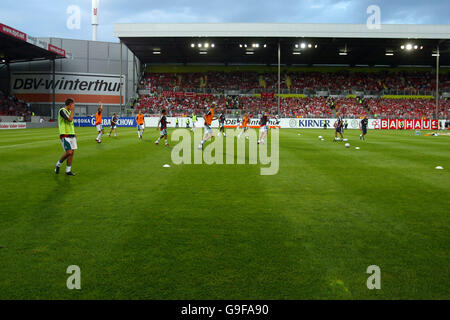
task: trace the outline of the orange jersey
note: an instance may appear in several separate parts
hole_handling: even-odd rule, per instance
[[[102,114],[98,112],[96,114],[96,125],[102,124]]]
[[[242,126],[245,127],[247,126],[249,122],[249,118],[248,117],[244,117]]]
[[[211,108],[209,112],[206,116],[205,114],[204,120],[205,118],[205,124],[209,126],[210,125],[211,125],[213,117],[214,117],[214,110],[212,109]]]
[[[137,117],[137,124],[142,125],[144,124],[144,115],[142,114],[138,114]]]

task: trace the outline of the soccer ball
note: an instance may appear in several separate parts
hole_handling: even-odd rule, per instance
[[[348,144],[347,142],[345,145],[346,148],[349,148],[350,146],[349,142]]]
[[[324,138],[321,136],[318,137],[320,141],[321,140]]]

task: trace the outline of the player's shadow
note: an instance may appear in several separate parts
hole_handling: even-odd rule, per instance
[[[53,177],[54,182],[55,180],[55,185],[54,189],[50,192],[48,196],[48,200],[50,200],[54,199],[55,194],[61,193],[62,192],[67,193],[65,192],[70,192],[72,188],[71,185],[71,181],[74,177],[67,176],[65,173],[65,168],[61,167],[60,172],[59,174],[52,173]]]

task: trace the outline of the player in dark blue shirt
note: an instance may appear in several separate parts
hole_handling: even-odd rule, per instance
[[[264,140],[267,135],[268,130],[269,118],[268,114],[265,110],[262,116],[261,115],[260,124],[260,136],[258,142],[258,144],[264,144],[265,142]]]
[[[167,147],[169,146],[168,141],[167,124],[169,124],[171,123],[167,121],[166,114],[166,110],[162,110],[162,115],[159,121],[156,129],[158,130],[159,126],[160,128],[160,136],[155,143],[157,146],[162,138],[165,138],[165,146]]]
[[[367,134],[368,120],[366,115],[361,121],[360,123],[360,127],[361,131],[360,140],[364,140],[365,142],[365,135]]]
[[[224,128],[225,130],[225,115],[226,114],[222,113],[219,118],[218,121],[219,119],[219,132],[217,136],[220,136],[221,132],[225,138],[226,136]]]
[[[114,137],[118,137],[117,136],[116,130],[119,118],[116,114],[117,113],[114,113],[111,119],[111,131],[110,129],[109,137],[111,137],[111,134],[114,130]]]
[[[334,141],[339,141],[338,136],[337,138],[338,133],[339,133],[341,137],[341,141],[343,141],[344,138],[343,135],[344,122],[342,117],[341,117],[339,112],[336,112],[337,120],[335,124],[335,136]]]

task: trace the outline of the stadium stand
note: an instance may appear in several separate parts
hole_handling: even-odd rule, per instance
[[[264,99],[256,97],[237,96],[230,98],[219,97],[215,96],[210,98],[199,97],[185,98],[169,98],[155,95],[153,96],[141,96],[137,106],[136,112],[142,110],[144,114],[159,114],[160,110],[167,109],[170,114],[177,116],[194,113],[198,114],[203,113],[208,103],[215,103],[219,111],[231,114],[233,110],[238,109],[249,113],[256,116],[265,110],[272,114],[276,114],[277,106],[277,99]],[[364,100],[370,110],[366,109],[353,98],[338,98],[334,100],[337,109],[345,118],[358,118],[363,116],[372,114],[379,117],[411,119],[416,118],[432,118],[435,110],[435,101],[428,99],[392,99],[374,98]],[[329,117],[333,115],[330,105],[325,97],[310,97],[308,98],[285,98],[281,99],[281,113],[283,117],[297,117],[312,118]],[[450,101],[446,99],[441,99],[439,116],[446,119],[450,114]]]
[[[21,116],[25,117],[31,115],[31,111],[29,105],[28,105],[24,102],[19,100],[14,96],[8,95],[10,96],[5,96],[1,91],[0,94],[0,116]]]
[[[341,71],[337,72],[283,72],[281,84],[282,93],[304,95],[300,97],[285,97],[281,99],[280,109],[283,117],[303,117],[312,118],[329,117],[333,115],[330,102],[326,97],[331,95],[337,96],[333,100],[336,107],[343,116],[349,118],[358,118],[366,115],[393,118],[433,118],[435,110],[435,99],[426,98],[406,99],[410,95],[432,95],[435,88],[435,80],[432,72],[356,72]],[[277,73],[239,72],[212,72],[194,73],[148,73],[141,83],[141,89],[147,90],[148,94],[140,95],[135,111],[141,110],[146,114],[158,114],[161,109],[167,109],[170,114],[179,115],[203,112],[207,104],[215,103],[219,111],[230,114],[237,109],[258,116],[264,109],[273,114],[277,113],[277,101],[276,97],[263,98],[259,96],[264,92],[276,92]],[[448,118],[450,111],[450,102],[446,99],[440,99],[439,117]],[[450,92],[450,78],[448,74],[440,74],[440,87],[442,92]],[[372,96],[360,104],[355,98],[345,97],[357,93]],[[403,99],[386,98],[392,95],[404,95]],[[186,92],[193,93],[187,97]],[[198,92],[202,95],[193,95]]]
[[[359,91],[388,94],[399,91],[410,92],[424,92],[431,93],[435,88],[435,75],[431,72],[376,72],[369,73],[341,71],[339,72],[287,72],[282,74],[281,89],[286,90],[282,93],[298,93],[302,91]],[[226,90],[239,90],[243,93],[258,93],[262,91],[276,91],[277,73],[239,72],[208,72],[206,73],[193,73],[175,74],[163,73],[147,74],[141,88],[154,92],[158,92],[170,90],[215,93],[222,93]],[[450,90],[450,78],[448,74],[441,74],[440,79],[441,91]]]

